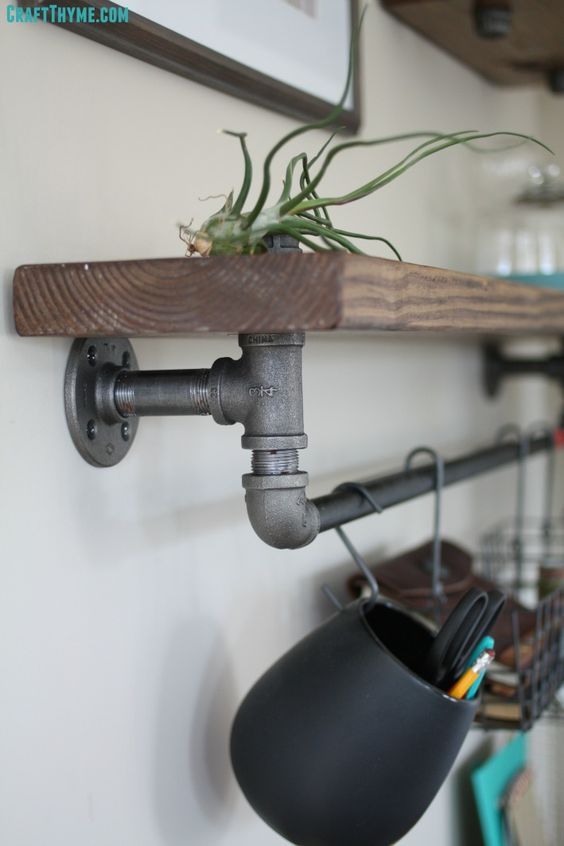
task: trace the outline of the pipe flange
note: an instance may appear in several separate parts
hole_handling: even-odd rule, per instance
[[[136,418],[123,418],[115,410],[111,414],[112,404],[108,391],[112,391],[118,373],[129,368],[136,370],[138,365],[132,346],[127,339],[115,338],[88,338],[75,340],[70,350],[65,376],[64,394],[66,418],[72,439],[81,456],[92,465],[98,467],[114,466],[124,458],[132,444],[137,431],[138,422]]]

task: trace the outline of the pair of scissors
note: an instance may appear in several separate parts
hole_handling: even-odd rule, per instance
[[[501,591],[493,590],[486,592],[472,587],[466,592],[445,621],[436,636],[423,662],[422,675],[435,686],[447,687],[465,670],[473,652],[480,641],[491,629],[503,607],[505,596]]]

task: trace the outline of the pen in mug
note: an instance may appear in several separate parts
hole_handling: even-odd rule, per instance
[[[495,654],[491,648],[483,651],[474,664],[464,672],[460,678],[454,683],[448,691],[448,695],[454,698],[463,699],[469,690],[480,675],[492,662]]]

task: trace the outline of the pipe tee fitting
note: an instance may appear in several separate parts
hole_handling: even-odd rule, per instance
[[[238,339],[243,352],[240,360],[220,359],[212,366],[208,386],[209,408],[215,421],[227,425],[236,422],[243,423],[242,447],[253,451],[252,472],[243,477],[249,518],[256,533],[267,543],[278,548],[296,548],[311,542],[319,531],[319,516],[316,508],[308,502],[305,491],[308,483],[308,474],[299,471],[298,450],[307,447],[307,436],[303,430],[302,351],[305,340],[304,332],[286,333],[241,334]]]

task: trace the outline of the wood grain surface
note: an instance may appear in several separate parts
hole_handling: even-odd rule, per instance
[[[389,260],[340,253],[314,254],[297,253],[247,257],[181,258],[58,264],[23,265],[14,275],[14,313],[18,334],[28,336],[179,336],[197,333],[357,330],[515,334],[564,334],[564,294],[557,291]]]
[[[564,0],[510,0],[513,11],[512,27],[508,36],[497,39],[484,39],[477,34],[473,18],[474,0],[381,0],[383,6],[395,16],[434,43],[488,79],[503,85],[545,84],[547,75],[558,67],[564,68]]]

